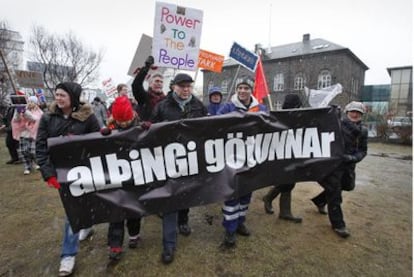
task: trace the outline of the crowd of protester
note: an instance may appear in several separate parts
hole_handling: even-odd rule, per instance
[[[217,116],[235,111],[268,113],[268,109],[253,96],[253,80],[247,77],[242,78],[236,85],[234,94],[228,102],[224,102],[221,88],[213,85],[208,92],[209,103],[205,106],[193,93],[193,79],[190,75],[183,73],[176,74],[171,83],[169,93],[163,93],[164,75],[157,71],[151,71],[154,61],[150,55],[134,79],[132,85],[132,97],[128,99],[128,86],[120,83],[117,88],[117,95],[113,103],[107,108],[105,103],[97,96],[91,104],[81,101],[82,86],[73,82],[63,82],[57,85],[54,93],[55,99],[42,110],[36,96],[27,97],[27,104],[22,106],[9,106],[0,127],[6,131],[6,144],[11,159],[6,164],[23,164],[23,174],[27,175],[39,169],[43,178],[50,187],[60,189],[55,168],[49,157],[47,139],[52,137],[84,134],[99,131],[104,135],[110,134],[112,129],[123,130],[138,126],[147,131],[155,123],[208,116]],[[324,190],[312,200],[321,214],[327,214],[334,232],[345,239],[350,233],[345,224],[341,208],[342,190],[352,190],[355,185],[355,165],[363,159],[367,152],[367,131],[361,122],[365,109],[361,102],[351,102],[345,108],[345,113],[341,123],[345,144],[345,153],[342,164],[331,174],[319,182]],[[252,234],[246,224],[246,217],[252,193],[225,202],[222,209],[224,233],[223,238],[223,245],[229,249],[236,245],[236,235],[248,236]],[[174,261],[174,254],[177,249],[177,233],[188,237],[192,231],[189,222],[190,209],[186,208],[158,215],[162,218],[162,245],[161,260],[165,265]],[[124,229],[126,224],[128,235],[128,248],[136,248],[140,242],[141,218],[137,217],[115,222],[109,222],[108,233],[109,260],[119,261],[123,255]],[[93,234],[93,225],[75,234],[66,218],[64,227],[59,272],[59,276],[67,276],[73,273],[80,241]],[[280,205],[279,218],[296,223],[301,223],[302,219],[291,214],[291,197],[295,184],[281,184],[275,183],[263,198],[265,212],[273,215],[272,201],[280,194]],[[287,94],[283,109],[299,109],[303,104],[298,94]],[[144,83],[147,79],[148,89],[144,89]]]

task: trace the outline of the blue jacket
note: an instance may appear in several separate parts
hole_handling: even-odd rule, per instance
[[[267,107],[264,105],[259,103],[255,97],[251,96],[251,100],[252,100],[249,106],[247,108],[243,103],[242,104],[238,98],[237,94],[235,94],[231,97],[231,101],[226,103],[221,107],[217,113],[218,114],[224,114],[229,113],[234,111],[253,112],[257,112],[261,111],[264,112],[268,112]]]

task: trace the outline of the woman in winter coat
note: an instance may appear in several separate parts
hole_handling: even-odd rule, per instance
[[[345,116],[341,121],[341,126],[344,143],[344,150],[343,163],[331,174],[324,179],[320,183],[324,189],[320,194],[312,199],[313,203],[317,206],[319,213],[326,214],[325,207],[327,204],[329,218],[334,232],[341,237],[345,238],[351,235],[346,226],[343,217],[341,206],[342,200],[342,190],[352,191],[355,186],[355,169],[356,163],[360,162],[367,154],[367,145],[368,131],[366,127],[362,125],[362,116],[365,112],[365,108],[362,102],[351,101],[345,108]]]
[[[26,107],[22,107],[25,109],[16,109],[13,118],[12,122],[13,130],[13,138],[19,141],[19,146],[18,150],[20,157],[23,162],[25,175],[29,174],[33,168],[38,169],[38,167],[35,162],[35,142],[37,134],[39,123],[43,113],[38,104],[38,100],[36,96],[29,96]]]
[[[36,158],[43,178],[50,187],[61,188],[57,180],[57,173],[49,157],[47,139],[60,136],[79,135],[99,131],[100,127],[92,108],[89,104],[81,103],[80,98],[82,88],[79,84],[72,82],[66,82],[56,85],[55,100],[49,107],[49,112],[45,113],[41,118],[38,130],[36,144]],[[73,233],[71,228],[67,219],[65,221],[64,235],[61,254],[61,259],[59,271],[59,276],[67,276],[73,273],[75,262],[75,257],[78,251],[79,243],[79,233]]]

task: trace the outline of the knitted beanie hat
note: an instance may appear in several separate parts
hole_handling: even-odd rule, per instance
[[[121,122],[132,120],[134,117],[134,112],[131,104],[130,101],[127,96],[119,96],[121,97],[117,97],[112,105],[112,116],[114,120]]]

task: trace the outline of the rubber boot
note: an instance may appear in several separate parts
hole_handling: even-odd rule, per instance
[[[279,218],[282,219],[294,222],[295,223],[300,223],[302,222],[302,218],[298,217],[294,217],[291,212],[291,192],[289,191],[290,192],[285,192],[281,193],[280,200],[280,211]]]
[[[264,202],[264,206],[265,212],[269,214],[273,214],[274,212],[272,206],[272,202],[279,194],[280,193],[279,188],[278,186],[273,186],[268,192],[262,199]]]

